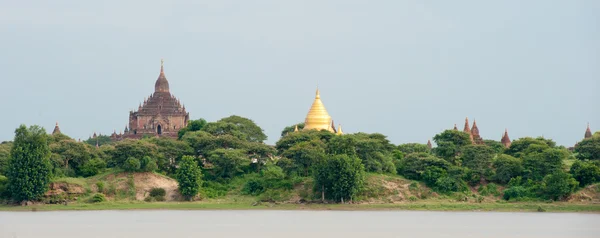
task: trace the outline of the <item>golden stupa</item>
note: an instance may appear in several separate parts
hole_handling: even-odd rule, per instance
[[[305,125],[303,130],[326,130],[331,132],[336,133],[336,129],[332,127],[332,120],[320,98],[320,93],[317,88],[316,96],[312,105],[306,117],[305,121]]]

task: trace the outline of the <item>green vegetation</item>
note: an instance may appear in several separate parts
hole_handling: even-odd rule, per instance
[[[495,140],[478,140],[473,144],[468,133],[454,130],[445,130],[434,136],[437,147],[414,143],[394,145],[384,135],[361,133],[336,135],[328,131],[294,131],[295,127],[304,128],[302,123],[284,128],[281,137],[274,146],[263,144],[267,137],[259,126],[249,119],[238,116],[231,116],[214,122],[207,122],[202,119],[190,121],[187,127],[179,131],[177,139],[163,137],[134,140],[110,141],[101,136],[80,143],[62,134],[48,135],[38,126],[18,128],[14,142],[0,143],[0,190],[0,202],[12,204],[25,200],[67,204],[75,209],[163,208],[188,209],[217,208],[240,208],[244,209],[277,207],[283,209],[411,209],[438,210],[532,210],[556,211],[570,203],[594,203],[599,201],[600,164],[597,151],[599,133],[579,143],[574,153],[545,138],[522,138],[515,140],[509,149]],[[23,181],[23,174],[11,172],[23,163],[38,170]],[[17,192],[15,184],[29,183],[22,192]],[[585,207],[595,211],[595,206],[573,205],[572,210]],[[193,202],[176,203],[185,200],[197,200]],[[14,164],[16,157],[25,158]]]

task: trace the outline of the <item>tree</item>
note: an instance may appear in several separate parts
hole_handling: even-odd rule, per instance
[[[314,178],[314,191],[317,193],[321,193],[323,198],[331,199],[331,200],[343,202],[353,198],[362,188],[365,180],[365,172],[364,167],[359,159],[355,157],[350,157],[346,155],[338,155],[328,157],[320,162],[316,167]]]
[[[365,170],[369,172],[386,173],[395,173],[396,169],[392,156],[392,152],[396,149],[396,146],[392,145],[386,137],[386,136],[377,133],[373,134],[358,133],[353,135],[356,139],[356,143],[355,147],[357,156],[361,159],[365,167]]]
[[[571,166],[570,173],[578,182],[580,186],[583,187],[590,184],[600,181],[600,168],[596,165],[589,162],[577,161]]]
[[[156,161],[157,160],[148,156],[144,156],[140,161],[140,171],[147,172],[153,172],[157,170],[158,168]]]
[[[192,156],[183,156],[177,170],[176,176],[178,183],[179,191],[184,198],[191,200],[199,193],[202,183],[202,175],[201,170],[197,163]]]
[[[178,131],[178,138],[181,139],[185,134],[186,133],[192,131],[200,131],[207,123],[207,121],[201,118],[197,120],[192,120],[188,121],[188,123],[186,127],[182,128]]]
[[[309,176],[311,167],[318,161],[322,160],[325,156],[324,144],[319,140],[309,141],[301,142],[293,146],[284,152],[282,155],[283,156],[292,160],[297,167],[297,168],[301,168],[302,174],[304,176]]]
[[[501,142],[493,140],[483,140],[484,144],[488,146],[494,150],[496,154],[500,154],[504,152],[506,148],[504,146]]]
[[[523,157],[527,153],[526,150],[532,145],[538,145],[538,148],[542,150],[554,147],[555,143],[553,141],[549,140],[539,137],[538,138],[524,137],[525,138],[520,138],[512,142],[510,147],[505,151],[505,153],[514,157],[519,158]],[[531,148],[528,152],[532,152]]]
[[[0,174],[6,174],[6,170],[7,170],[10,158],[11,158],[10,151],[13,145],[12,142],[3,142],[1,143],[0,144]]]
[[[262,142],[268,138],[263,132],[263,130],[250,119],[234,115],[219,120],[218,123],[230,123],[236,126],[236,129],[245,135],[243,139],[252,142]]]
[[[575,145],[574,150],[577,154],[576,155],[577,159],[582,160],[591,160],[600,161],[600,134],[596,133],[595,135],[590,138],[585,139]]]
[[[280,155],[293,146],[299,143],[309,141],[319,140],[323,143],[329,142],[329,136],[333,137],[333,133],[329,132],[321,132],[314,130],[308,130],[306,131],[301,131],[293,133],[290,133],[284,136],[278,141],[276,143],[275,147]]]
[[[463,146],[472,144],[469,134],[461,131],[451,130],[445,130],[445,131],[433,137],[437,145],[437,147],[433,149],[434,154],[452,163],[457,163],[456,158],[459,154]]]
[[[238,149],[217,149],[212,151],[207,158],[207,162],[212,165],[213,176],[217,179],[228,179],[243,174],[250,164],[251,163],[250,159],[246,155],[246,151]]]
[[[57,141],[49,145],[54,157],[54,163],[58,162],[61,164],[55,164],[55,169],[63,169],[67,171],[72,169],[74,173],[73,176],[82,176],[81,167],[86,163],[91,159],[92,159],[92,155],[91,151],[93,147],[89,145],[84,143],[80,143],[72,139],[66,139],[64,140]]]
[[[414,143],[405,143],[407,144],[402,144],[398,146],[398,150],[399,150],[405,154],[416,153],[429,153],[432,151],[431,150],[426,144]]]
[[[578,186],[578,182],[568,174],[562,171],[556,171],[551,174],[544,177],[542,185],[542,193],[547,197],[554,200],[561,200],[566,198],[572,194]]]
[[[95,138],[93,138],[91,137],[84,141],[82,141],[92,146],[96,146],[96,145],[100,146],[110,144],[113,142],[110,136],[104,135],[99,135]]]
[[[114,148],[116,148],[112,152],[112,156],[107,162],[107,167],[122,167],[126,160],[131,157],[136,158],[142,158],[145,156],[149,156],[154,158],[159,157],[158,151],[158,147],[147,140],[136,140],[126,139],[115,143]]]
[[[95,158],[86,162],[80,169],[80,174],[85,177],[93,176],[100,173],[102,169],[106,168],[106,162],[103,160],[99,158]]]
[[[535,181],[541,181],[546,175],[554,173],[557,171],[562,170],[563,162],[568,156],[568,152],[562,149],[554,148],[548,148],[540,153],[537,152],[526,154],[523,159],[524,174],[527,179],[531,179]]]
[[[281,137],[283,137],[292,132],[294,132],[296,125],[299,131],[303,129],[305,125],[305,124],[303,121],[302,123],[298,123],[290,126],[285,127],[282,131],[281,133]]]
[[[495,155],[495,151],[490,147],[486,145],[467,145],[462,148],[461,158],[462,160],[462,166],[468,168],[472,171],[476,172],[482,179],[490,168],[492,163],[492,159],[493,159]]]
[[[513,157],[509,155],[502,154],[495,158],[493,162],[493,168],[496,170],[494,180],[502,184],[508,183],[511,179],[522,175],[523,169],[522,163],[520,159]]]
[[[184,141],[172,139],[167,137],[161,137],[157,138],[152,138],[147,141],[157,146],[157,152],[156,157],[152,157],[155,159],[155,163],[161,171],[167,172],[171,174],[175,172],[175,166],[184,155],[194,155],[194,150],[189,144]]]
[[[40,199],[48,189],[50,181],[51,167],[49,159],[50,155],[50,150],[48,144],[48,136],[43,128],[35,125],[28,128],[24,125],[22,125],[15,130],[15,136],[13,146],[11,150],[11,158],[9,162],[9,167],[7,175],[8,179],[8,189],[15,200],[19,201]]]
[[[427,153],[413,153],[408,155],[400,162],[400,166],[398,168],[398,173],[410,179],[421,180],[423,179],[422,176],[429,167],[437,167],[447,171],[451,167],[450,163],[444,160]]]
[[[326,153],[332,155],[346,154],[347,155],[351,157],[356,156],[357,154],[357,140],[354,136],[350,135],[341,135],[333,138],[327,143],[326,148]]]
[[[141,163],[139,159],[132,157],[131,157],[127,159],[122,166],[123,169],[128,172],[136,172],[140,171],[141,165]]]

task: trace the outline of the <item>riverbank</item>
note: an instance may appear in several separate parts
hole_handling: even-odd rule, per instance
[[[87,203],[74,203],[66,205],[48,204],[40,205],[20,206],[0,205],[0,211],[58,211],[81,210],[335,210],[344,211],[399,210],[440,211],[486,211],[509,212],[573,212],[600,213],[600,204],[579,204],[558,202],[552,203],[535,203],[525,202],[503,203],[485,203],[437,202],[419,202],[388,204],[285,204],[263,203],[259,204],[241,203],[222,203],[214,201],[204,201],[202,202],[156,202],[152,203],[140,202],[108,202],[91,204]]]

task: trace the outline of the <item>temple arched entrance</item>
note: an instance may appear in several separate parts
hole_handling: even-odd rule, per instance
[[[162,134],[162,127],[163,126],[159,125],[157,127],[157,134],[160,134],[158,135]]]

